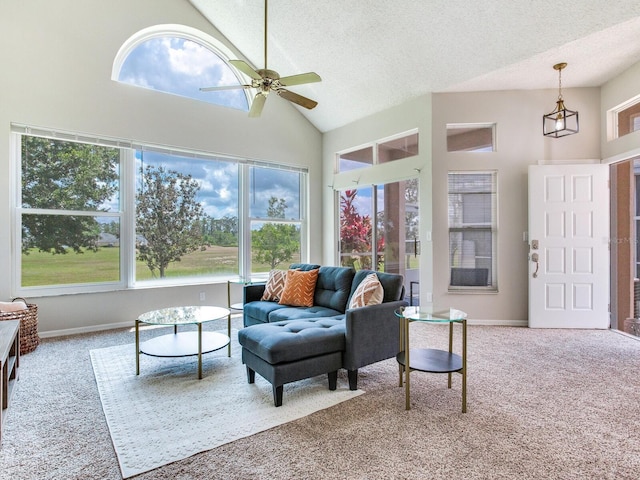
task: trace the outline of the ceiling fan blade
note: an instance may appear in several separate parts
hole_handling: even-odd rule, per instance
[[[306,73],[284,77],[279,79],[280,83],[284,86],[291,86],[310,83],[319,82],[321,81],[321,77],[313,71]]]
[[[316,101],[310,99],[285,89],[280,89],[275,92],[280,96],[307,109],[313,109],[317,105]]]
[[[220,91],[225,90],[250,88],[253,86],[249,85],[231,85],[227,86],[223,86],[203,87],[199,88],[199,90],[204,92],[215,91]]]
[[[254,69],[245,62],[241,60],[230,60],[229,63],[235,66],[239,70],[255,80],[261,80],[262,78]]]
[[[258,93],[254,98],[251,108],[249,112],[249,117],[255,118],[260,116],[264,106],[266,100],[266,96],[262,93]]]

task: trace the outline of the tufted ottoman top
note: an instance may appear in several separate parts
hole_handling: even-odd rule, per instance
[[[266,324],[254,325],[239,330],[238,335],[239,343],[246,349],[271,364],[276,364],[294,361],[323,354],[345,350],[345,325],[343,317],[339,319],[333,318],[320,318],[312,320],[283,321]]]

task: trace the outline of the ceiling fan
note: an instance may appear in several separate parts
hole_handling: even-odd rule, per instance
[[[272,91],[283,98],[296,104],[308,109],[313,109],[317,104],[317,102],[286,89],[287,87],[309,83],[320,82],[321,78],[317,73],[311,72],[289,76],[282,77],[275,71],[267,68],[267,0],[265,0],[264,41],[264,68],[255,70],[243,60],[230,60],[229,63],[233,65],[239,70],[251,78],[251,84],[225,86],[203,87],[199,89],[202,91],[213,91],[234,89],[241,88],[243,89],[252,88],[259,90],[255,96],[249,113],[249,117],[259,117],[263,109],[268,94]]]

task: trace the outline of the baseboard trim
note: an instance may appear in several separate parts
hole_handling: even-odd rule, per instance
[[[528,320],[507,320],[485,319],[468,319],[468,325],[475,325],[498,326],[523,327],[528,327]]]
[[[74,328],[39,332],[39,338],[48,338],[81,334],[102,331],[125,328],[129,328],[134,329],[134,323],[129,321],[127,322],[123,322],[110,324],[106,324]]]

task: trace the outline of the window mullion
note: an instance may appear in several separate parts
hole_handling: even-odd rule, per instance
[[[136,171],[135,151],[130,149],[121,149],[121,224],[120,239],[121,257],[120,261],[121,269],[121,279],[125,286],[130,287],[135,286],[136,274],[136,228],[135,224],[136,210],[135,169]]]

